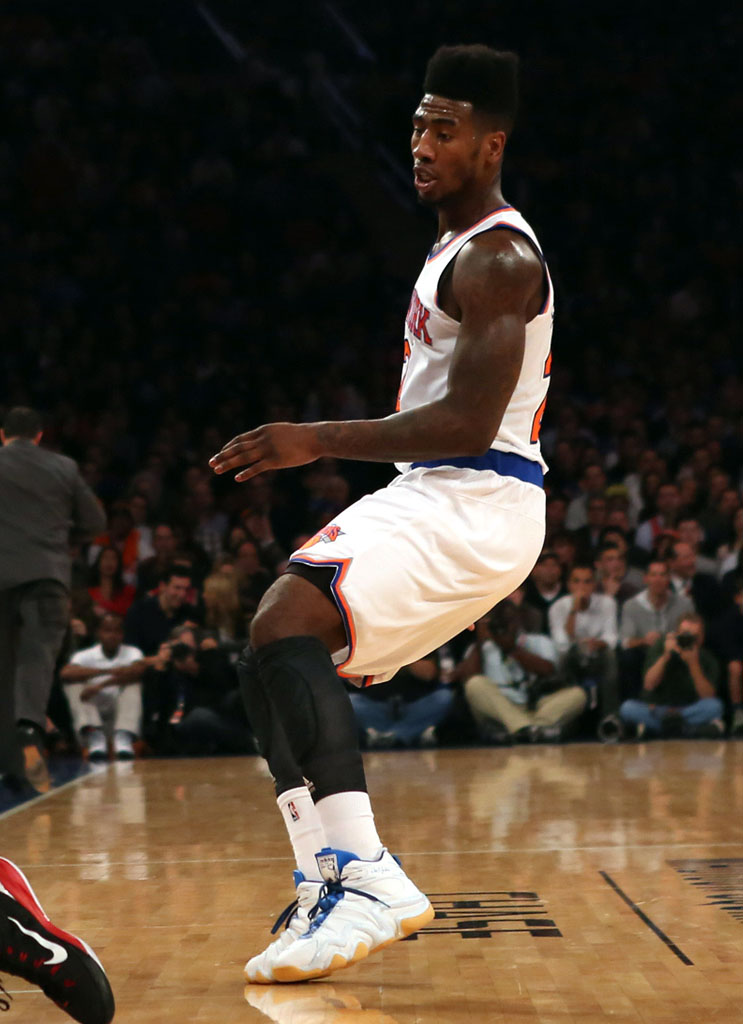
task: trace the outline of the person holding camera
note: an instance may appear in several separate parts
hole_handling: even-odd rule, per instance
[[[187,624],[173,630],[169,641],[162,645],[156,660],[157,692],[157,707],[154,721],[150,723],[152,742],[157,752],[193,755],[252,752],[254,747],[238,686],[235,669],[231,664],[229,646],[220,644],[216,636],[208,631],[196,631]]]
[[[636,726],[638,739],[646,734],[706,738],[718,738],[724,736],[723,705],[716,692],[719,673],[718,662],[712,654],[703,647],[704,629],[702,617],[695,613],[684,615],[677,630],[668,632],[651,646],[646,656],[642,690],[639,699],[626,700],[619,709],[622,722]]]
[[[483,739],[554,741],[561,739],[567,726],[579,717],[586,705],[586,693],[580,686],[563,686],[556,673],[557,653],[553,641],[547,635],[524,632],[521,627],[520,611],[509,599],[500,604],[476,624],[476,643],[467,654],[459,671],[469,675],[464,688],[466,698]]]

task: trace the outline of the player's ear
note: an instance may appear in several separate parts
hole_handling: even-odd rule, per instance
[[[503,157],[506,141],[506,133],[501,130],[489,132],[485,138],[486,153],[490,162],[497,163],[501,161]]]

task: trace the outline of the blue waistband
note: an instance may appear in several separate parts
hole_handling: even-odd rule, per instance
[[[411,469],[422,467],[428,468],[443,467],[469,468],[479,470],[492,470],[503,476],[511,476],[538,486],[543,486],[544,473],[540,464],[519,454],[490,449],[483,455],[445,458],[427,461],[418,461],[411,464]]]

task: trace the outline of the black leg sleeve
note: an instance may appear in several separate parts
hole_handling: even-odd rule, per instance
[[[248,646],[243,652],[237,668],[239,683],[249,722],[258,742],[260,752],[267,762],[274,778],[277,796],[288,790],[305,785],[302,771],[293,755],[285,734],[280,718],[262,684],[255,655]]]
[[[328,650],[320,640],[311,636],[285,638],[263,645],[255,654],[264,691],[270,698],[270,706],[275,709],[290,749],[304,776],[312,783],[315,800],[335,793],[367,790],[361,755],[358,744],[357,724],[349,696],[337,674]]]

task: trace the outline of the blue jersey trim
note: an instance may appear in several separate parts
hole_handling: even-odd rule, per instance
[[[519,454],[491,449],[483,455],[445,458],[433,460],[412,462],[410,469],[443,467],[468,468],[479,470],[491,470],[502,476],[511,476],[526,482],[543,487],[544,473],[540,464]]]

